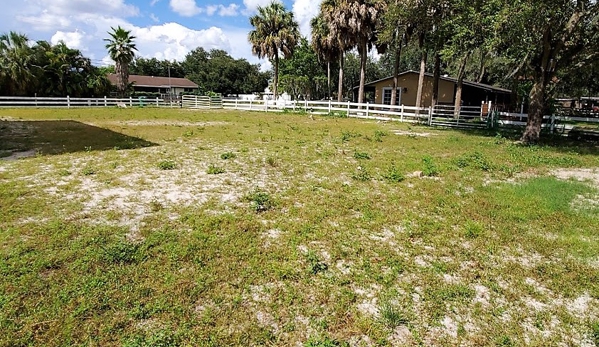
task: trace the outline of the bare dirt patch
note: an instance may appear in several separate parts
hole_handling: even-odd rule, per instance
[[[595,168],[587,168],[583,169],[579,168],[580,169],[558,169],[551,171],[552,175],[559,179],[566,180],[572,179],[574,180],[591,183],[594,187],[599,188],[599,169]]]
[[[424,137],[437,136],[437,134],[425,132],[418,132],[399,130],[395,130],[392,132],[396,135],[402,136],[417,137]]]

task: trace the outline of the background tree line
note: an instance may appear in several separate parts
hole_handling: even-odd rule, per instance
[[[283,90],[295,95],[302,94],[308,97],[321,96],[324,89],[332,97],[331,86],[338,86],[336,97],[340,101],[350,93],[354,85],[358,86],[358,102],[365,102],[365,83],[386,75],[394,76],[394,84],[397,88],[397,75],[406,68],[419,70],[419,77],[416,104],[422,105],[424,78],[427,72],[433,73],[432,105],[436,104],[440,75],[447,73],[456,78],[455,112],[459,113],[463,83],[465,79],[506,87],[514,92],[513,103],[527,102],[529,115],[522,142],[536,142],[539,138],[543,116],[550,108],[555,96],[569,96],[594,95],[598,93],[599,35],[599,3],[594,0],[323,0],[318,14],[312,21],[311,53],[305,41],[299,39],[298,24],[282,4],[274,2],[258,9],[258,14],[250,18],[250,24],[255,28],[247,35],[255,54],[273,61],[275,97],[279,79]],[[359,58],[359,83],[353,84],[356,78],[350,71],[356,57]],[[373,69],[369,58],[374,50],[384,55]],[[395,101],[396,88],[392,88],[391,103]],[[315,59],[320,63],[320,70],[313,67]],[[339,70],[336,82],[331,70]]]
[[[53,45],[45,41],[39,41],[30,46],[27,35],[11,32],[0,36],[0,95],[31,96],[35,95],[42,96],[64,96],[69,95],[75,97],[100,96],[108,94],[111,86],[102,70],[92,65],[89,59],[83,56],[79,50],[69,48],[63,42]]]
[[[26,35],[12,32],[0,36],[0,95],[17,96],[55,96],[88,97],[109,95],[112,91],[124,97],[132,92],[131,86],[127,81],[130,74],[168,77],[170,72],[170,77],[185,77],[198,84],[200,93],[214,92],[224,94],[245,94],[264,90],[270,77],[270,72],[261,72],[258,64],[250,64],[246,59],[234,59],[224,50],[215,50],[207,51],[200,47],[192,50],[182,62],[135,57],[134,37],[121,28],[114,28],[106,46],[113,60],[120,62],[116,66],[98,67],[92,65],[90,59],[83,56],[79,50],[70,48],[63,42],[53,45],[45,41],[38,41],[32,45]],[[118,71],[124,73],[122,90],[118,90],[118,86],[112,86],[106,77],[108,73],[115,73]]]

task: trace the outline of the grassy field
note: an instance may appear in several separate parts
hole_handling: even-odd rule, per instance
[[[144,109],[4,110],[0,110],[0,205],[0,346],[413,346],[599,346],[599,149],[595,144],[558,142],[529,148],[503,136],[353,119],[286,114]]]

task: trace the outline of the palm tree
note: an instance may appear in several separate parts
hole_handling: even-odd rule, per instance
[[[135,36],[130,35],[131,31],[127,31],[119,26],[116,29],[111,27],[112,31],[107,33],[112,37],[103,40],[107,42],[106,47],[112,60],[115,62],[115,72],[117,76],[117,93],[122,97],[124,96],[128,86],[129,68],[128,70],[129,65],[133,60],[135,56],[135,52],[137,49],[134,42]]]
[[[26,35],[10,31],[8,34],[0,35],[0,78],[5,86],[7,94],[12,95],[22,95],[27,94],[27,90],[34,77],[31,71],[32,51],[28,44],[29,40]]]
[[[342,53],[340,47],[336,43],[334,39],[330,34],[330,30],[327,23],[324,19],[322,13],[315,17],[311,20],[312,37],[311,44],[320,61],[325,61],[327,64],[327,78],[328,96],[331,97],[331,63],[339,58]],[[342,76],[343,74],[342,65],[340,65],[341,72],[340,73],[340,80],[339,84],[342,89]],[[339,98],[341,98],[342,90],[339,93]]]
[[[297,22],[294,19],[293,12],[288,12],[282,4],[278,2],[271,2],[270,5],[263,7],[258,7],[258,14],[254,16],[250,17],[250,24],[255,28],[248,34],[248,39],[252,46],[252,53],[256,55],[261,59],[267,57],[274,61],[274,84],[273,93],[276,100],[278,93],[278,75],[279,59],[281,54],[286,58],[292,55],[300,36]]]
[[[356,47],[361,57],[360,82],[358,97],[358,102],[362,103],[364,99],[364,91],[367,55],[369,51],[377,41],[377,26],[386,7],[386,3],[382,0],[325,0],[321,7],[321,11],[325,19],[330,25],[331,34],[341,43],[343,43],[345,48]],[[380,46],[381,49],[385,47]]]

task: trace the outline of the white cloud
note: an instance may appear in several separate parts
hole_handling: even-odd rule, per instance
[[[81,50],[86,50],[86,47],[82,45],[82,40],[85,36],[85,32],[76,31],[70,32],[57,31],[51,38],[50,42],[54,45],[58,44],[62,40],[69,48],[73,48]]]
[[[191,17],[203,12],[203,9],[197,6],[194,0],[170,0],[170,8],[175,12],[182,16],[187,17]]]
[[[238,13],[239,5],[232,3],[225,7],[224,5],[219,5],[219,15],[222,16],[234,16],[238,15]]]
[[[295,0],[292,8],[295,18],[298,22],[300,29],[301,34],[306,37],[310,38],[311,34],[310,22],[312,18],[316,17],[319,11],[321,0],[317,1],[311,0]]]
[[[149,16],[152,21],[156,23],[160,22],[159,18],[153,13],[152,12]]]
[[[140,56],[155,57],[159,59],[178,60],[183,60],[188,52],[200,46],[207,50],[214,49],[222,49],[226,51],[231,51],[231,45],[228,38],[220,28],[214,27],[203,30],[194,30],[181,25],[177,23],[166,23],[159,26],[153,26],[145,28],[134,27],[132,34],[136,37],[136,41]]]
[[[19,15],[16,17],[18,21],[27,24],[35,30],[46,31],[58,29],[64,29],[69,28],[72,22],[64,16],[44,12],[37,15],[25,16]]]
[[[243,0],[243,3],[245,7],[244,15],[245,14],[247,15],[255,13],[258,7],[263,7],[269,5],[272,1],[281,2],[280,0]]]

